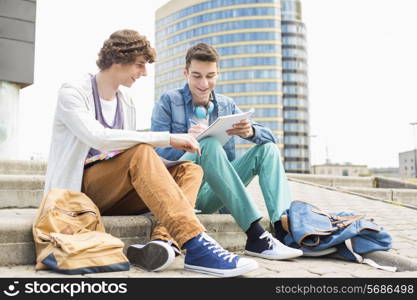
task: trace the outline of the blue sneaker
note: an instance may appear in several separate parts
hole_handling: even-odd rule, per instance
[[[185,264],[185,269],[188,270],[212,275],[220,277],[232,277],[241,275],[257,269],[259,264],[254,260],[240,257],[224,249],[213,239],[203,232],[189,241],[184,245],[186,249]]]

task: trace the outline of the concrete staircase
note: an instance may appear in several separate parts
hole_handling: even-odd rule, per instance
[[[46,163],[38,161],[0,161],[0,209],[9,208],[37,208],[43,196],[44,178],[46,170]],[[329,176],[298,174],[288,174],[288,178],[293,181],[306,182],[324,186],[333,187],[342,190],[373,197],[383,200],[397,203],[412,206],[417,208],[417,184],[407,183],[397,180],[379,177],[359,177]]]
[[[32,224],[43,195],[44,177],[46,170],[46,162],[20,161],[0,161],[0,265],[26,265],[35,263],[35,251],[32,233]],[[107,232],[121,239],[125,244],[125,250],[129,244],[148,242],[150,238],[152,230],[155,225],[155,218],[149,214],[140,216],[103,216],[105,227]],[[224,247],[232,251],[241,250],[245,243],[246,236],[237,225],[234,219],[229,215],[214,214],[212,215],[198,215],[199,219],[206,228],[208,233]],[[269,229],[270,224],[268,218],[263,218],[263,226]]]
[[[19,175],[43,175],[46,173],[46,169],[47,165],[45,161],[40,161],[32,160],[34,161],[11,160],[0,160],[0,174]]]
[[[314,183],[320,185],[335,187],[345,186],[354,187],[362,187],[371,188],[375,187],[374,184],[374,177],[359,177],[337,176],[311,175],[307,174],[288,174],[288,178],[289,178],[295,181],[300,181]]]
[[[27,161],[10,160],[6,161],[0,161],[0,209],[9,208],[37,208],[43,196],[44,179],[44,175],[46,172],[46,162],[40,161]]]
[[[0,208],[36,208],[38,207],[43,196],[44,179],[45,175],[30,175],[26,174],[22,175],[6,175],[0,174]]]
[[[417,208],[417,184],[409,183],[395,179],[380,177],[358,177],[336,176],[311,175],[301,174],[288,174],[289,179],[294,181],[314,184],[316,185],[330,187],[335,189],[349,192],[364,196],[391,202],[413,208]]]
[[[35,260],[35,253],[32,234],[32,224],[39,204],[43,196],[44,176],[46,169],[46,163],[33,161],[0,161],[0,265],[14,265],[33,264]],[[410,203],[417,206],[417,191],[412,184],[403,185],[399,182],[392,182],[372,177],[343,177],[288,174],[290,180],[326,187],[333,188],[351,193],[356,193],[380,199],[386,201],[396,201],[400,203]],[[141,215],[143,216],[107,216],[103,218],[107,232],[121,239],[127,246],[134,243],[143,243],[149,240],[153,228],[156,220],[151,216]],[[236,224],[235,220],[229,215],[214,214],[210,215],[197,215],[206,228],[208,233],[226,248],[233,251],[242,249],[246,240],[246,236]],[[265,228],[270,229],[269,219],[265,217],[261,220]],[[252,186],[250,190],[254,188],[259,189],[259,187]]]

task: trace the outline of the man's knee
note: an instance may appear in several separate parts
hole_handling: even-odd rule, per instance
[[[213,137],[207,137],[200,141],[200,146],[209,148],[207,147],[215,148],[222,147],[221,143],[215,138]]]
[[[159,158],[153,146],[150,145],[145,143],[140,143],[130,148],[127,152],[132,152],[131,155],[131,162],[132,164],[132,160],[137,161],[148,160],[154,158],[154,159]]]
[[[274,143],[269,142],[264,144],[258,145],[259,148],[262,152],[264,157],[276,157],[276,156],[280,157],[280,152],[278,146]]]
[[[154,147],[149,144],[144,143],[140,143],[133,147],[136,151],[151,151],[155,152]]]
[[[185,162],[180,165],[180,168],[182,168],[184,173],[188,174],[188,173],[193,175],[196,179],[198,178],[201,180],[203,178],[204,172],[202,167],[194,163],[190,162]]]
[[[222,154],[220,153],[225,153],[222,145],[216,138],[212,137],[208,137],[200,141],[200,146],[202,153],[202,155],[208,156]]]

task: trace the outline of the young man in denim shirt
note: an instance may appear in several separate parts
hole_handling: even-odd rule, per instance
[[[270,130],[253,121],[243,120],[226,132],[231,136],[237,135],[256,144],[242,157],[235,159],[235,145],[233,137],[223,146],[219,141],[212,137],[205,138],[200,143],[202,155],[200,156],[170,147],[162,147],[156,148],[157,153],[164,158],[171,160],[190,160],[201,166],[204,171],[204,179],[197,198],[196,208],[205,213],[213,213],[224,207],[232,214],[241,228],[247,235],[245,250],[246,254],[269,259],[287,259],[301,256],[303,251],[285,246],[280,242],[285,234],[280,222],[280,215],[290,206],[291,196],[287,180],[275,138]],[[214,89],[218,76],[219,55],[213,47],[204,43],[200,43],[187,50],[184,75],[188,83],[181,89],[177,89],[166,92],[156,103],[152,116],[151,131],[168,131],[172,133],[189,133],[196,136],[219,117],[227,115],[242,113],[232,99],[223,95],[215,93]],[[260,225],[261,215],[245,188],[257,174],[271,222],[274,224],[276,239]]]

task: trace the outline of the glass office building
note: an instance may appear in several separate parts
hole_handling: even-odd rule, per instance
[[[285,161],[284,165],[286,170],[298,173],[309,173],[310,169],[309,128],[308,92],[306,38],[306,33],[305,26],[302,22],[301,5],[300,0],[281,0],[281,20],[282,52],[283,103],[284,131],[284,153]]]
[[[247,111],[254,106],[255,112],[253,119],[270,128],[278,139],[278,146],[282,153],[287,171],[304,172],[309,170],[299,169],[292,159],[287,165],[286,156],[286,142],[293,146],[299,141],[297,136],[286,136],[284,127],[287,116],[290,123],[298,118],[290,118],[293,113],[298,114],[297,110],[293,109],[287,111],[283,102],[285,94],[298,86],[284,81],[283,58],[283,37],[281,33],[282,20],[281,1],[277,0],[213,0],[209,1],[195,0],[172,0],[156,11],[156,47],[158,58],[155,67],[155,96],[158,100],[160,95],[171,88],[181,88],[185,83],[182,72],[185,64],[185,53],[189,47],[199,42],[203,42],[213,45],[221,56],[220,67],[221,71],[215,91],[232,97],[242,110]],[[237,138],[237,156],[242,154],[253,145],[245,140]],[[289,151],[291,159],[296,158],[295,151]],[[295,122],[290,128],[301,129]],[[301,152],[308,154],[308,149]]]

